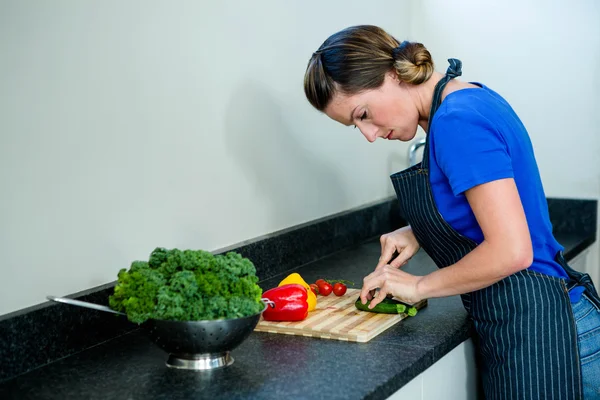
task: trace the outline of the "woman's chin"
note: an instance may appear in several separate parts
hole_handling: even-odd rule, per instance
[[[400,135],[397,137],[390,137],[389,140],[398,140],[404,142],[408,142],[413,140],[416,136],[416,132],[412,134],[404,134]]]

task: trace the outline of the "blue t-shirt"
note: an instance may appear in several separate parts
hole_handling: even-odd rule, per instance
[[[535,157],[533,147],[526,129],[512,108],[500,95],[484,85],[475,82],[480,87],[455,91],[446,96],[431,123],[429,137],[430,179],[434,198],[441,215],[455,230],[478,243],[482,242],[484,237],[464,193],[472,187],[499,179],[514,178],[524,208],[533,246],[533,263],[529,268],[534,271],[561,278],[568,277],[562,266],[554,260],[557,252],[564,249],[553,236],[547,203]],[[570,293],[572,303],[578,301],[583,288],[575,288]]]

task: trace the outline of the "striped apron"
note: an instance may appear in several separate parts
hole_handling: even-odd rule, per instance
[[[568,290],[578,284],[588,287],[590,291],[596,292],[588,276],[570,269],[560,253],[556,258],[570,276],[569,281],[527,270],[520,271],[484,289],[461,295],[463,304],[473,322],[476,334],[475,341],[478,351],[478,364],[486,399],[579,399],[583,397],[575,320],[572,313]],[[477,243],[454,230],[443,218],[437,208],[431,191],[428,168],[429,148],[427,140],[424,150],[422,162],[391,176],[403,218],[408,222],[421,247],[432,259],[439,268],[453,265],[476,247]],[[450,80],[461,75],[461,61],[449,58],[450,65],[444,78],[436,85],[429,117],[430,123],[441,102],[442,91]]]

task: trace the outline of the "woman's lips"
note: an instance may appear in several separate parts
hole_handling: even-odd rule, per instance
[[[393,130],[390,130],[386,136],[385,135],[385,139],[389,139],[391,136],[393,132]]]

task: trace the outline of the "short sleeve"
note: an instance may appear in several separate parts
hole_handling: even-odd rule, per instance
[[[454,195],[456,196],[476,186],[496,180],[514,177],[511,157],[505,139],[494,125],[486,118],[474,110],[447,111],[436,116],[432,131],[433,152],[438,165],[448,179]]]

